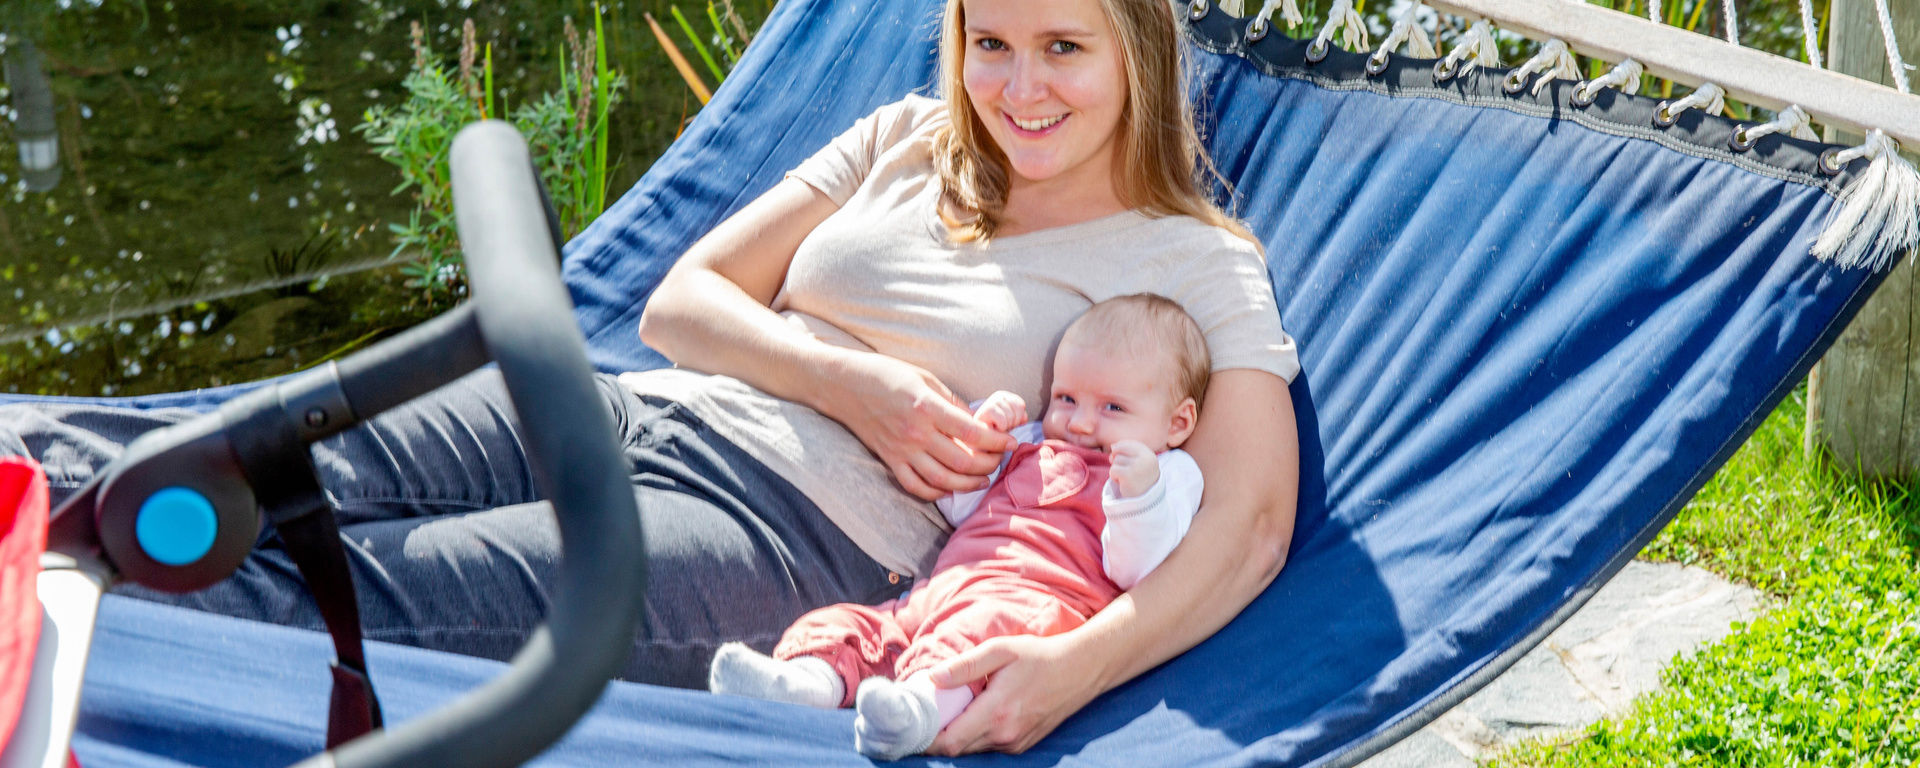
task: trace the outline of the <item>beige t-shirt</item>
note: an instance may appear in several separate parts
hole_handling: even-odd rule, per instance
[[[821,190],[841,206],[799,245],[773,309],[826,342],[888,355],[927,369],[967,403],[1003,388],[1043,405],[1051,352],[1068,323],[1098,300],[1138,292],[1156,292],[1179,302],[1198,322],[1208,340],[1214,371],[1251,367],[1291,380],[1299,368],[1293,341],[1282,330],[1265,266],[1254,245],[1190,217],[1151,218],[1130,211],[1068,226],[966,244],[951,244],[936,212],[941,188],[931,160],[932,136],[947,119],[943,102],[913,95],[873,112],[789,174]],[[915,577],[929,573],[949,528],[933,505],[908,495],[852,432],[812,409],[767,395],[737,379],[676,368],[625,374],[619,380],[635,392],[678,401],[805,494],[862,549],[892,571]]]

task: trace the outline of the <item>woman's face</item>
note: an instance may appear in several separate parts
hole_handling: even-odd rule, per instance
[[[1115,145],[1127,96],[1127,82],[1118,39],[1098,0],[964,0],[966,22],[962,74],[968,97],[992,139],[1010,161],[1014,184],[1055,180],[1071,183],[1110,183]]]

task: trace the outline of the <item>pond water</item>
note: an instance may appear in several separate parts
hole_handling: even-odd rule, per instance
[[[80,395],[145,393],[230,383],[291,371],[350,351],[446,309],[406,284],[391,225],[406,222],[415,205],[411,192],[392,194],[402,177],[356,130],[369,107],[404,103],[403,81],[414,59],[409,28],[418,21],[429,45],[451,69],[468,18],[491,51],[499,98],[515,104],[558,89],[567,17],[591,30],[594,6],[578,0],[4,0],[0,2],[0,55],[7,63],[0,122],[0,391]],[[602,2],[609,60],[628,86],[611,115],[609,201],[631,186],[699,106],[641,18],[649,11],[701,67],[665,0]],[[706,2],[677,2],[695,32],[713,40]],[[757,29],[772,0],[733,0],[746,29]],[[55,172],[28,172],[22,157],[55,160]]]

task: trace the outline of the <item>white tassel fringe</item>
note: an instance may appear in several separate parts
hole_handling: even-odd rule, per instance
[[[1863,156],[1872,158],[1869,167],[1838,198],[1837,205],[1811,251],[1815,257],[1843,267],[1863,266],[1876,271],[1887,268],[1896,256],[1913,248],[1920,239],[1920,172],[1899,155],[1897,145],[1880,130],[1874,129],[1860,146],[1840,153],[1836,160],[1841,165]]]

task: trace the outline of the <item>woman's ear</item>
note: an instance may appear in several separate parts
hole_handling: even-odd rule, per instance
[[[1189,438],[1197,425],[1197,403],[1192,397],[1188,397],[1175,408],[1170,423],[1168,441],[1169,448],[1177,448]]]

